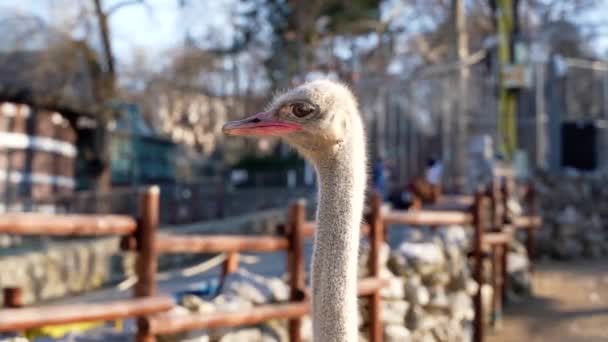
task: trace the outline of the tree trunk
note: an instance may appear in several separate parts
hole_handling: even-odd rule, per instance
[[[107,130],[107,123],[109,119],[109,112],[105,110],[104,104],[115,95],[115,70],[114,57],[111,45],[107,14],[103,11],[102,0],[93,0],[102,43],[106,69],[103,78],[101,93],[99,97],[101,100],[103,109],[98,118],[98,122],[96,135],[97,151],[102,167],[102,169],[96,178],[96,191],[105,192],[109,190],[111,186],[110,154],[109,150],[110,140],[109,132]]]
[[[454,185],[457,190],[463,190],[466,182],[467,150],[469,117],[468,108],[468,87],[470,72],[466,60],[469,54],[468,38],[464,0],[452,0],[451,9],[451,19],[453,27],[453,36],[450,40],[450,49],[452,60],[457,60],[460,64],[458,70],[457,82],[458,96],[456,100],[456,117],[453,123],[456,128],[454,146],[456,146],[455,154],[453,157],[452,171],[454,176]]]

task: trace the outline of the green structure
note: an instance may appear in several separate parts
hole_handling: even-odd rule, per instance
[[[116,123],[111,135],[111,170],[112,184],[116,186],[127,185],[174,183],[176,179],[176,165],[177,145],[166,138],[159,136],[145,123],[137,106],[133,104],[119,104],[115,106],[120,113],[120,119]]]

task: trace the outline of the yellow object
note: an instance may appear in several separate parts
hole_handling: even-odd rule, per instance
[[[27,329],[25,332],[25,337],[29,339],[34,339],[40,337],[61,338],[72,332],[85,332],[105,325],[105,321],[96,321],[94,322],[87,322],[48,326],[32,329]],[[115,330],[122,331],[124,325],[123,324],[122,320],[116,320],[113,325]]]
[[[498,102],[499,120],[499,135],[501,139],[500,143],[501,151],[507,160],[511,160],[517,148],[517,125],[516,121],[517,105],[516,95],[511,91],[509,91],[504,83],[504,76],[501,72],[500,77],[500,89]],[[514,26],[514,21],[513,4],[512,0],[497,0],[498,9],[497,18],[498,40],[498,60],[502,70],[503,66],[512,64],[511,55],[511,36]]]

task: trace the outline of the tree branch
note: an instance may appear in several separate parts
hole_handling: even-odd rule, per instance
[[[145,0],[127,0],[118,3],[111,7],[106,11],[106,15],[109,16],[121,8],[137,4],[145,4]]]

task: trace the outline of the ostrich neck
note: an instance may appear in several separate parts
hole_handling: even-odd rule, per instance
[[[312,268],[314,342],[349,342],[358,340],[357,307],[357,264],[360,227],[362,216],[366,178],[365,151],[363,141],[352,144],[345,144],[335,153],[325,157],[316,164],[319,178],[319,197],[317,213],[318,228],[315,239]]]

